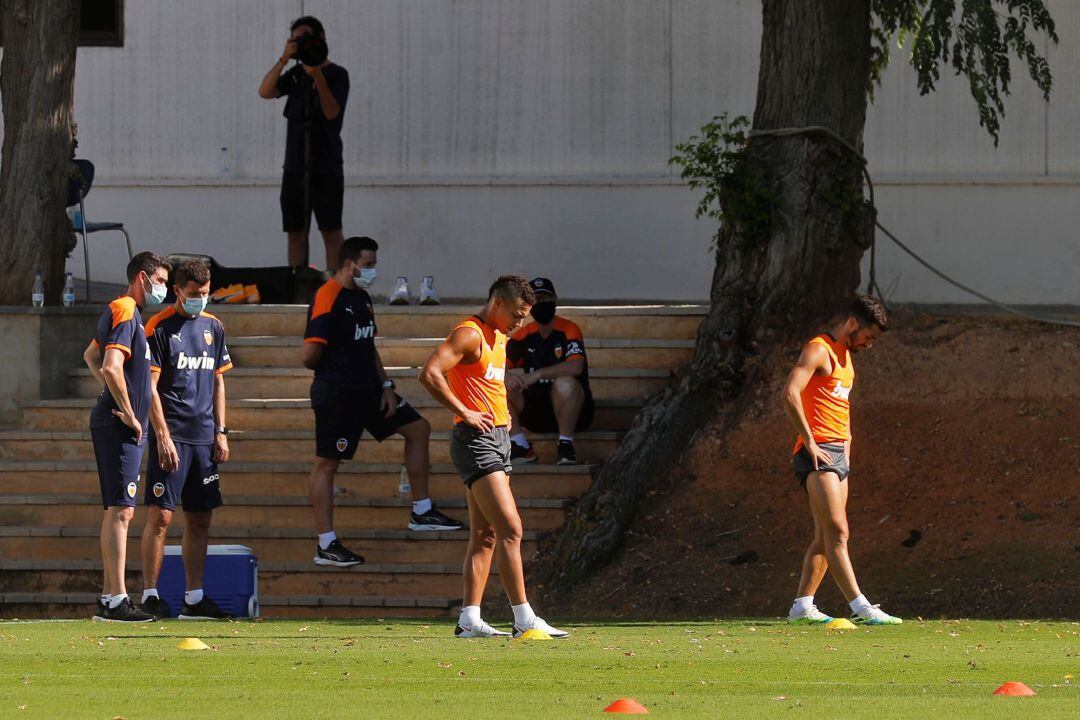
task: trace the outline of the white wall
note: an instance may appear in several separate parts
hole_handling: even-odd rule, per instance
[[[750,115],[755,100],[760,30],[760,0],[186,0],[180,4],[127,0],[124,48],[80,48],[76,78],[76,112],[83,155],[98,162],[98,182],[88,201],[92,217],[125,221],[139,248],[209,252],[227,265],[284,263],[277,192],[285,129],[280,102],[262,101],[255,93],[261,77],[280,53],[290,20],[306,11],[326,23],[332,58],[349,69],[353,85],[345,120],[346,234],[371,234],[383,243],[382,276],[434,274],[443,295],[474,296],[496,271],[550,272],[566,297],[692,300],[706,298],[711,274],[710,223],[693,221],[694,196],[680,184],[667,163],[674,147],[719,111]],[[867,122],[866,149],[877,184],[881,220],[910,244],[970,284],[1012,302],[1080,303],[1077,191],[1080,178],[1080,76],[1080,3],[1051,0],[1062,45],[1047,50],[1056,79],[1054,100],[1048,106],[1018,67],[998,149],[980,127],[964,81],[948,75],[932,96],[920,97],[902,52],[897,52]],[[899,275],[895,299],[925,302],[964,302],[967,298],[901,259],[882,241],[879,268],[883,285]],[[94,277],[115,276],[123,259],[119,239],[93,237]]]

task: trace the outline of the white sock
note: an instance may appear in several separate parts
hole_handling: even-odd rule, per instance
[[[813,606],[814,595],[807,596],[799,597],[795,598],[792,608],[792,614],[808,612]]]
[[[112,595],[108,601],[108,605],[110,609],[114,609],[118,607],[124,600],[128,598],[128,596],[125,592],[124,594],[116,594]]]
[[[481,617],[481,610],[480,606],[466,606],[462,607],[459,617],[459,625],[468,628],[474,627],[482,622]]]
[[[518,432],[511,436],[511,440],[515,443],[520,447],[527,449],[531,446],[530,445],[524,433],[522,432]]]
[[[318,535],[318,542],[320,549],[326,550],[332,542],[337,539],[336,532],[331,530],[330,532],[324,533]]]
[[[519,627],[530,624],[536,617],[535,613],[528,602],[521,604],[512,606],[514,617],[514,624]]]
[[[565,435],[561,433],[559,435],[559,441],[573,442],[574,436],[572,435]]]
[[[143,591],[141,602],[144,603],[151,597],[160,598],[157,589],[153,588],[148,588]]]
[[[109,602],[111,598],[111,595],[104,593],[100,594],[100,599],[101,603],[108,605]]]
[[[871,603],[866,599],[864,595],[861,594],[849,603],[850,606],[853,613],[859,613],[871,607]]]
[[[204,592],[202,588],[185,592],[184,600],[186,604],[192,606],[196,605],[203,600]]]
[[[422,500],[412,502],[412,512],[418,515],[422,515],[431,510],[433,506],[430,498],[425,498]]]

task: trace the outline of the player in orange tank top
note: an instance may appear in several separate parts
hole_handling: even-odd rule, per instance
[[[502,276],[491,286],[486,305],[478,314],[460,322],[429,358],[418,378],[435,399],[456,414],[450,447],[452,459],[465,484],[469,518],[469,539],[463,569],[463,606],[455,635],[462,638],[508,636],[484,622],[479,613],[493,558],[497,558],[502,583],[514,611],[513,636],[519,636],[530,630],[540,630],[554,637],[567,637],[567,633],[552,627],[534,613],[527,600],[520,550],[522,523],[509,483],[510,461],[509,417],[505,384],[507,336],[519,329],[536,299],[527,280],[518,276]]]
[[[832,621],[813,604],[813,597],[827,569],[850,604],[853,622],[874,625],[900,624],[900,619],[889,615],[867,601],[859,588],[848,552],[848,525],[846,513],[851,442],[850,395],[855,377],[852,355],[868,348],[888,328],[888,316],[883,303],[868,296],[857,296],[845,317],[827,333],[816,336],[806,344],[786,383],[783,398],[786,413],[798,433],[792,461],[793,470],[807,492],[814,525],[814,535],[804,557],[797,595],[787,619],[792,624],[825,623]]]

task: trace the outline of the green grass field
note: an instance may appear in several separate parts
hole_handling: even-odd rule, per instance
[[[1080,690],[1072,677],[1080,667],[1080,622],[938,621],[829,634],[821,628],[791,628],[778,621],[730,621],[705,623],[576,625],[570,640],[542,642],[455,640],[450,622],[384,621],[279,621],[216,623],[171,622],[144,626],[97,625],[89,621],[0,622],[0,718],[182,718],[190,720],[213,718],[599,718],[607,704],[624,695],[638,699],[657,717],[684,718],[960,718],[1080,718]],[[1039,694],[1031,698],[994,698],[992,690],[1008,679],[1026,682]],[[178,651],[175,645],[189,635],[202,638],[212,649],[198,652]]]

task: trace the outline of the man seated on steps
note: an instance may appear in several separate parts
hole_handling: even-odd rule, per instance
[[[535,463],[537,456],[525,436],[524,428],[535,432],[558,432],[557,461],[560,466],[578,464],[573,442],[575,431],[587,429],[593,421],[594,403],[589,384],[587,359],[582,334],[578,324],[556,315],[557,296],[551,279],[539,277],[529,281],[537,299],[530,312],[534,321],[517,332],[507,345],[508,365],[523,369],[524,373],[507,373],[506,382],[511,420],[511,458],[513,463]]]
[[[388,378],[375,343],[376,326],[372,300],[367,290],[375,280],[378,244],[370,237],[350,237],[341,244],[336,274],[319,289],[310,307],[302,351],[302,365],[315,371],[310,398],[315,415],[316,459],[309,484],[318,541],[314,563],[344,567],[362,564],[365,559],[342,545],[333,528],[333,478],[341,461],[352,459],[365,428],[379,443],[397,433],[404,437],[404,460],[412,487],[412,510],[409,526],[411,530],[453,531],[462,529],[462,523],[435,510],[428,494],[430,424],[395,392],[396,384]]]

